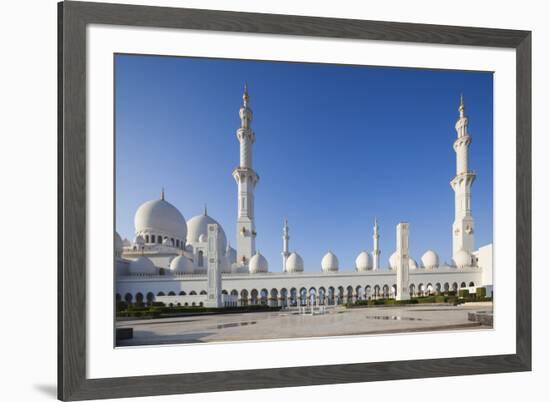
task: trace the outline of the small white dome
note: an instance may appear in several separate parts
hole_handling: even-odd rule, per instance
[[[262,255],[257,251],[255,255],[251,257],[250,261],[249,262],[249,271],[251,274],[260,273],[264,273],[268,272],[268,263],[264,256]]]
[[[304,268],[304,265],[302,257],[297,253],[296,252],[292,252],[288,258],[287,258],[285,266],[286,268],[286,272],[292,273],[299,272],[303,272]]]
[[[372,268],[372,258],[370,254],[366,251],[362,251],[357,257],[355,261],[356,270],[360,272],[362,272],[373,269]]]
[[[421,258],[422,265],[424,268],[431,269],[437,268],[439,265],[439,258],[437,254],[432,250],[427,250],[423,255]]]
[[[398,265],[398,255],[396,250],[390,257],[389,260],[389,266],[390,270],[396,270]],[[416,269],[419,267],[418,266],[415,260],[411,257],[409,257],[408,266],[409,269]]]
[[[187,226],[184,218],[177,208],[163,199],[158,200],[150,200],[141,205],[136,212],[134,219],[135,229],[136,233],[164,233],[176,238],[184,240],[187,234]]]
[[[207,216],[206,211],[203,214],[192,217],[187,223],[188,232],[187,235],[187,243],[203,242],[207,241],[208,236],[207,229],[209,224],[217,224],[219,228],[218,237],[220,250],[225,251],[227,244],[226,236],[224,231],[221,225],[214,219],[208,215]]]
[[[173,259],[170,263],[170,270],[175,273],[182,274],[193,274],[195,269],[193,262],[190,259],[183,255],[179,255]]]
[[[323,272],[334,272],[338,271],[339,267],[339,263],[338,259],[335,254],[334,254],[330,251],[326,253],[322,259],[321,263],[321,267]]]
[[[123,248],[123,243],[122,239],[118,233],[118,232],[115,231],[114,241],[115,245],[115,254],[119,256],[122,254]]]
[[[454,261],[457,267],[460,268],[466,267],[468,266],[472,266],[472,255],[467,251],[463,249],[461,249],[456,253],[454,257]]]
[[[148,257],[141,256],[136,259],[131,261],[129,269],[131,274],[138,275],[153,275],[157,273],[156,268],[153,263]]]

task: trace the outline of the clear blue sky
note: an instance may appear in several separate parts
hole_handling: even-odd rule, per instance
[[[290,250],[296,250],[304,257],[306,271],[319,271],[322,256],[329,248],[339,257],[341,269],[353,270],[355,257],[363,249],[372,250],[372,228],[375,215],[380,223],[381,265],[385,270],[390,255],[395,248],[395,225],[401,221],[409,221],[411,254],[418,261],[428,247],[438,252],[442,261],[450,261],[454,198],[449,182],[455,172],[454,131],[460,94],[464,95],[473,140],[470,150],[470,167],[478,173],[473,188],[473,212],[476,223],[476,247],[492,242],[493,130],[493,75],[489,72],[467,72],[374,67],[127,55],[116,55],[116,229],[124,237],[133,238],[133,215],[141,203],[159,197],[162,186],[166,191],[166,199],[177,207],[187,219],[200,213],[207,202],[209,214],[221,223],[231,243],[235,245],[236,185],[230,173],[239,162],[239,146],[235,134],[240,122],[238,116],[244,81],[248,82],[254,119],[252,126],[256,134],[253,162],[260,179],[256,189],[256,207],[257,247],[268,259],[271,271],[281,271],[282,224],[285,217],[290,221]]]

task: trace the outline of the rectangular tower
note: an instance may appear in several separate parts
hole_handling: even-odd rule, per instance
[[[222,307],[222,292],[221,273],[220,258],[222,258],[219,248],[219,226],[216,224],[208,224],[207,228],[208,236],[208,263],[207,286],[207,298],[206,307]]]
[[[409,281],[409,224],[401,222],[396,226],[396,243],[398,262],[396,273],[397,277],[396,284],[397,289],[396,300],[410,300]]]

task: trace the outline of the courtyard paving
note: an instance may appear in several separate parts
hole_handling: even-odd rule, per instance
[[[432,305],[393,307],[377,307],[346,309],[340,306],[327,308],[325,315],[301,315],[296,311],[245,313],[142,320],[117,322],[117,328],[133,327],[133,339],[119,341],[118,346],[133,346],[144,345],[255,340],[374,334],[422,331],[490,329],[468,320],[468,312],[481,311],[492,312],[492,303],[469,303],[460,306],[442,305]]]

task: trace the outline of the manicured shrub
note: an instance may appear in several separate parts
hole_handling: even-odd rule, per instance
[[[464,298],[470,298],[470,294],[468,289],[461,289],[459,292],[459,297]]]
[[[483,287],[481,287],[476,289],[476,298],[479,299],[484,299],[486,296],[486,289]]]

